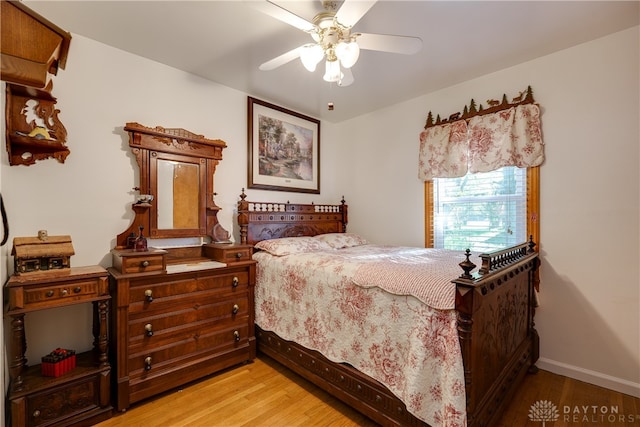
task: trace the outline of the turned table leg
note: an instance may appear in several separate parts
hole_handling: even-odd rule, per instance
[[[104,366],[109,363],[107,351],[108,349],[107,322],[107,315],[109,308],[109,301],[107,300],[94,302],[94,319],[93,323],[94,345],[94,349],[98,356],[98,362],[100,366]]]
[[[14,392],[22,390],[23,382],[22,375],[27,363],[27,359],[25,358],[26,348],[26,342],[24,324],[24,314],[17,314],[15,315],[11,315],[12,319],[11,326],[12,337],[11,342],[11,359],[9,369],[11,384],[11,391]]]

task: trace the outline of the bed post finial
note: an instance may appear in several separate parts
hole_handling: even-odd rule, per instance
[[[461,275],[460,278],[471,279],[473,278],[471,274],[470,275],[471,272],[476,266],[469,258],[471,254],[470,249],[466,249],[465,253],[466,257],[466,258],[463,262],[459,263],[459,266],[464,270],[464,274]]]
[[[343,194],[341,201],[341,205],[340,210],[342,213],[342,233],[346,233],[347,229],[348,217],[348,207],[346,203],[346,201]]]
[[[238,201],[237,210],[238,208],[238,216],[237,221],[240,228],[240,234],[241,244],[247,244],[248,224],[248,217],[249,203],[245,200],[247,196],[243,187],[240,197],[241,201]]]

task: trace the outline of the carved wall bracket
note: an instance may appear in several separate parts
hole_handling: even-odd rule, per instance
[[[53,157],[62,164],[70,152],[66,145],[67,131],[58,117],[60,110],[55,107],[57,100],[49,91],[35,89],[30,87],[6,84],[6,143],[10,165],[32,165],[37,161]]]

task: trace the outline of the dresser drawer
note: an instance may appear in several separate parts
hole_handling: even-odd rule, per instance
[[[219,329],[234,326],[238,327],[248,324],[249,314],[249,304],[247,292],[238,298],[220,300],[216,298],[177,305],[171,312],[159,312],[150,314],[142,312],[134,314],[130,314],[128,326],[129,342],[129,351],[134,352],[139,351],[140,347],[162,346],[176,340],[181,340],[191,336],[202,335],[202,330],[214,327]]]
[[[131,250],[112,250],[113,266],[123,274],[128,274],[150,272],[159,272],[166,269],[166,251],[154,249],[148,251],[138,252]]]
[[[252,259],[253,249],[253,245],[221,244],[212,243],[210,244],[204,245],[204,254],[217,261],[229,264],[246,261],[250,261]]]
[[[162,271],[164,268],[164,259],[162,255],[147,255],[149,256],[127,257],[123,259],[122,268],[122,272],[126,274],[129,273],[150,272],[155,271]]]
[[[192,362],[206,355],[213,355],[232,351],[236,349],[248,347],[249,329],[248,320],[238,321],[236,325],[226,325],[222,328],[218,325],[209,324],[199,329],[192,331],[181,339],[177,339],[165,345],[159,346],[140,347],[134,352],[130,347],[128,364],[129,372],[129,377],[132,381],[136,379],[145,379],[157,376],[164,372],[182,368]]]
[[[143,310],[158,309],[161,305],[172,304],[172,299],[182,298],[190,294],[194,296],[203,296],[207,293],[213,291],[223,294],[244,292],[249,286],[249,273],[245,270],[231,272],[214,275],[205,275],[193,278],[188,274],[176,274],[168,275],[161,281],[152,278],[132,281],[129,291],[130,312]]]

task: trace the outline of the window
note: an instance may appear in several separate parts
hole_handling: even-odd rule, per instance
[[[469,249],[480,252],[490,252],[524,242],[532,235],[537,243],[539,231],[538,216],[538,197],[539,177],[537,167],[522,169],[515,167],[505,167],[494,171],[485,173],[468,174],[460,178],[438,178],[425,183],[426,214],[425,218],[426,246],[459,250]]]

